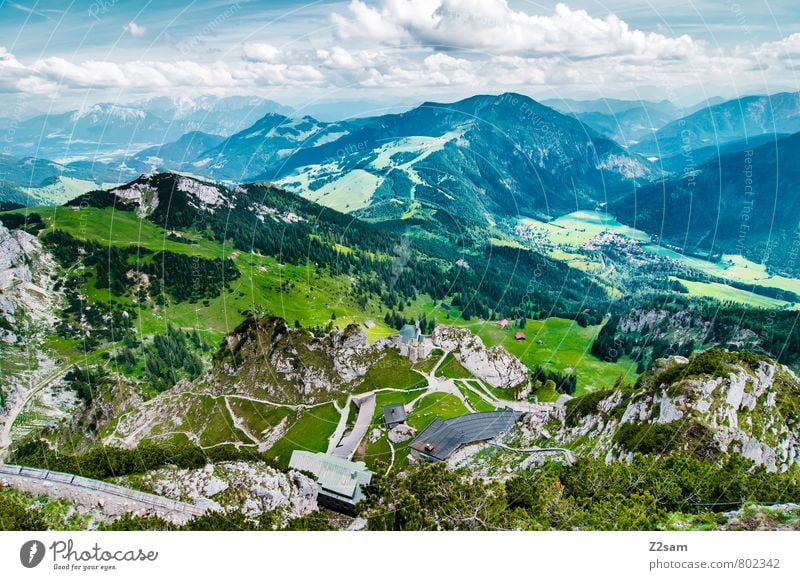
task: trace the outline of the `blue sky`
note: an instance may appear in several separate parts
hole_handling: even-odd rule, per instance
[[[687,104],[709,97],[797,90],[796,56],[800,55],[800,12],[789,2],[679,1],[655,2],[573,0],[560,3],[508,0],[361,0],[302,2],[283,0],[264,2],[138,2],[103,0],[64,2],[0,1],[0,105],[22,99],[42,107],[59,109],[103,100],[126,101],[161,95],[212,94],[256,94],[298,106],[309,100],[363,99],[371,101],[453,99],[480,92],[519,91],[541,99],[555,96],[576,97],[666,98]]]

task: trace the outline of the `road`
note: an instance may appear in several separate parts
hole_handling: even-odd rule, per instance
[[[376,395],[373,393],[363,398],[359,399],[359,411],[354,425],[351,431],[340,441],[338,446],[332,451],[332,455],[349,460],[354,454],[356,449],[367,432],[371,423],[375,411],[376,403]]]

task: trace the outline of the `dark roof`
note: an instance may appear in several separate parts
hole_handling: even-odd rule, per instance
[[[499,411],[469,414],[446,420],[436,419],[409,445],[412,449],[438,460],[445,460],[460,447],[470,443],[489,440],[511,429],[523,413],[509,409]]]
[[[384,422],[388,424],[403,422],[407,419],[407,415],[403,404],[390,404],[382,407]]]

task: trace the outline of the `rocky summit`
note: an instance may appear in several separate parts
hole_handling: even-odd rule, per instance
[[[611,461],[619,459],[629,461],[638,453],[668,454],[688,453],[701,458],[716,459],[729,454],[738,454],[771,471],[786,471],[800,460],[800,382],[791,370],[768,359],[716,350],[711,350],[690,360],[680,357],[659,360],[653,370],[640,378],[637,388],[593,393],[569,401],[550,416],[546,428],[550,445],[569,446]],[[544,423],[538,435],[545,429]]]

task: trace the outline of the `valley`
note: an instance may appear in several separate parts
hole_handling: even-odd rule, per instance
[[[495,527],[568,529],[574,517],[582,529],[661,529],[730,525],[702,506],[731,495],[712,480],[742,482],[736,510],[797,501],[798,409],[800,282],[787,241],[791,219],[783,215],[773,239],[762,206],[753,216],[752,246],[736,248],[728,221],[710,244],[706,229],[712,213],[680,213],[696,198],[681,176],[638,154],[650,152],[648,134],[669,143],[674,107],[633,104],[616,128],[600,113],[568,102],[552,108],[519,94],[476,95],[451,104],[430,102],[397,114],[326,122],[273,107],[237,126],[219,123],[213,133],[189,115],[162,140],[157,114],[101,107],[74,117],[77,123],[111,114],[122,136],[129,119],[146,120],[155,143],[123,158],[27,163],[36,178],[12,183],[0,209],[0,365],[2,369],[0,451],[5,462],[79,475],[188,503],[199,511],[194,518],[164,524],[165,514],[140,506],[134,515],[92,515],[80,526],[226,526],[213,518],[231,518],[237,529],[329,526],[326,492],[306,466],[330,465],[375,479],[346,524],[379,529],[469,529],[470,522],[437,520],[416,504],[385,512],[387,498],[425,498],[427,478],[473,498],[490,492],[511,516],[487,516]],[[690,503],[670,494],[651,498],[648,487],[626,489],[619,509],[647,515],[611,522],[568,482],[635,477],[655,466],[672,487],[687,469],[700,487]],[[719,178],[697,177],[703,191],[720,191],[720,215],[729,219],[739,205],[734,169]],[[708,174],[719,159],[733,169],[744,153],[733,148],[700,168]],[[762,151],[766,163],[791,153],[795,140],[786,137],[773,157]],[[555,481],[570,490],[563,498],[549,495]],[[678,209],[668,217],[664,199],[674,199]],[[644,127],[647,118],[657,118],[665,129]],[[702,209],[714,205],[712,194],[698,199]],[[392,407],[402,418],[393,424],[387,414]]]

